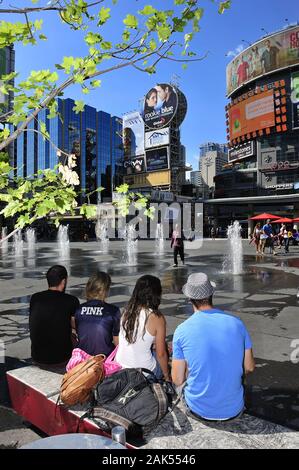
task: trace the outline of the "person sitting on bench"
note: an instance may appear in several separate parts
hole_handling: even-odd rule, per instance
[[[172,380],[176,386],[182,386],[186,380],[183,390],[183,398],[185,402],[187,414],[191,415],[195,418],[214,421],[231,419],[239,415],[244,410],[244,391],[242,383],[243,373],[253,372],[255,365],[252,350],[251,339],[244,324],[240,319],[221,310],[213,307],[212,300],[214,289],[205,273],[195,273],[190,275],[182,290],[189,299],[193,307],[194,314],[176,328],[173,339]]]
[[[73,317],[77,308],[79,307],[79,300],[74,296],[65,293],[68,275],[66,268],[60,265],[54,265],[48,271],[46,275],[49,289],[32,295],[30,303],[29,325],[31,344],[31,353],[33,361],[39,365],[64,366],[71,356],[73,348],[72,337],[72,328],[75,326]]]
[[[120,324],[120,308],[105,301],[109,293],[111,282],[110,275],[104,272],[99,271],[89,278],[86,287],[86,294],[87,302],[83,303],[77,310],[75,314],[76,329],[78,337],[78,347],[87,353],[91,355],[103,354],[109,356],[114,349],[118,344],[118,340]]]

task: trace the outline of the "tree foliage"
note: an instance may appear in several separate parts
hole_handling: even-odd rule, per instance
[[[0,132],[0,152],[7,148],[37,117],[40,110],[49,109],[48,118],[57,117],[57,107],[56,98],[63,95],[64,91],[74,84],[79,84],[84,94],[96,89],[101,85],[102,76],[129,66],[149,74],[155,73],[160,62],[165,60],[182,62],[183,67],[189,61],[201,60],[191,48],[192,42],[199,31],[203,10],[198,0],[171,0],[160,3],[168,8],[158,8],[143,1],[127,2],[129,10],[119,24],[121,1],[115,0],[31,0],[26,7],[19,7],[10,0],[0,2],[0,48],[17,44],[27,46],[36,46],[47,38],[43,31],[43,25],[50,13],[56,13],[58,21],[84,39],[84,53],[77,57],[69,56],[62,57],[60,62],[41,70],[32,70],[27,79],[19,80],[17,71],[0,77],[0,93],[7,95],[14,93],[13,109],[8,111],[4,105],[0,105],[0,122],[4,123]],[[19,214],[17,225],[22,226],[32,222],[35,217],[45,215],[51,211],[61,215],[72,208],[76,194],[73,183],[66,181],[61,172],[46,170],[36,178],[18,179],[14,182],[9,180],[12,170],[2,162],[0,168],[2,185],[1,190],[1,200],[7,205],[2,212],[7,217]],[[230,7],[230,1],[209,0],[217,7],[220,14]],[[106,26],[110,23],[119,25],[112,38],[106,35]],[[78,99],[73,110],[77,113],[84,111],[84,102]],[[44,126],[39,123],[39,132],[49,139]],[[67,196],[62,202],[61,191],[66,191]],[[54,190],[50,198],[48,188]],[[4,21],[8,13],[10,21]],[[23,200],[30,195],[29,202]],[[12,131],[8,128],[7,124],[11,124]],[[85,214],[89,215],[92,211],[88,210]],[[15,23],[10,20],[16,18]]]

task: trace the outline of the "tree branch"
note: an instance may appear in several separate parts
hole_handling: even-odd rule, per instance
[[[12,6],[11,8],[7,9],[1,9],[0,7],[0,14],[21,14],[50,11],[57,11],[59,12],[66,11],[66,8],[61,6],[56,6],[34,7],[28,7],[22,8],[14,7]],[[86,9],[87,10],[93,6],[103,3],[104,0],[99,0],[94,2],[87,4]]]
[[[64,82],[60,87],[56,88],[40,103],[39,107],[34,110],[22,123],[7,139],[0,144],[0,151],[5,148],[17,138],[26,128],[31,121],[35,119],[41,110],[47,107],[47,105],[59,95],[64,90],[75,82],[75,77],[71,77]],[[118,64],[104,70],[95,72],[90,75],[85,77],[84,80],[89,80],[98,76],[117,70],[130,66],[153,55],[158,53],[165,45],[163,44],[156,49],[144,55],[133,60]]]

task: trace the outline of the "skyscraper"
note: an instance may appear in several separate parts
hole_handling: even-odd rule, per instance
[[[31,122],[27,129],[19,136],[14,146],[14,165],[18,176],[29,176],[46,168],[54,168],[60,161],[59,151],[75,155],[77,165],[76,169],[80,180],[80,189],[83,195],[80,202],[84,201],[84,194],[93,192],[99,185],[105,189],[101,192],[90,195],[90,203],[97,203],[99,194],[102,201],[111,200],[113,188],[121,183],[121,161],[123,153],[122,140],[122,120],[103,111],[98,111],[93,107],[86,105],[83,112],[76,114],[73,109],[75,105],[74,99],[57,99],[59,115],[52,119],[48,119],[48,110],[42,110],[35,121]],[[46,129],[50,136],[50,140],[45,140],[40,132],[40,122],[46,123]]]

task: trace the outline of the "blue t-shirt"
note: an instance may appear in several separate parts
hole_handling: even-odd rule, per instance
[[[272,226],[268,224],[266,224],[262,227],[264,228],[262,229],[267,236],[268,237],[270,237],[273,232]]]
[[[228,419],[237,415],[244,408],[244,393],[242,382],[244,355],[245,349],[250,349],[252,345],[250,337],[243,322],[239,319],[218,309],[213,309],[204,311],[197,311],[187,320],[177,327],[174,334],[173,343],[173,359],[183,360],[187,361],[188,373],[187,381],[184,391],[186,403],[192,411],[206,419]]]
[[[78,348],[79,348],[91,355],[104,354],[107,356],[114,350],[113,336],[118,336],[120,327],[120,311],[118,307],[98,300],[90,300],[79,307],[76,311],[75,316],[76,328],[79,340]]]

